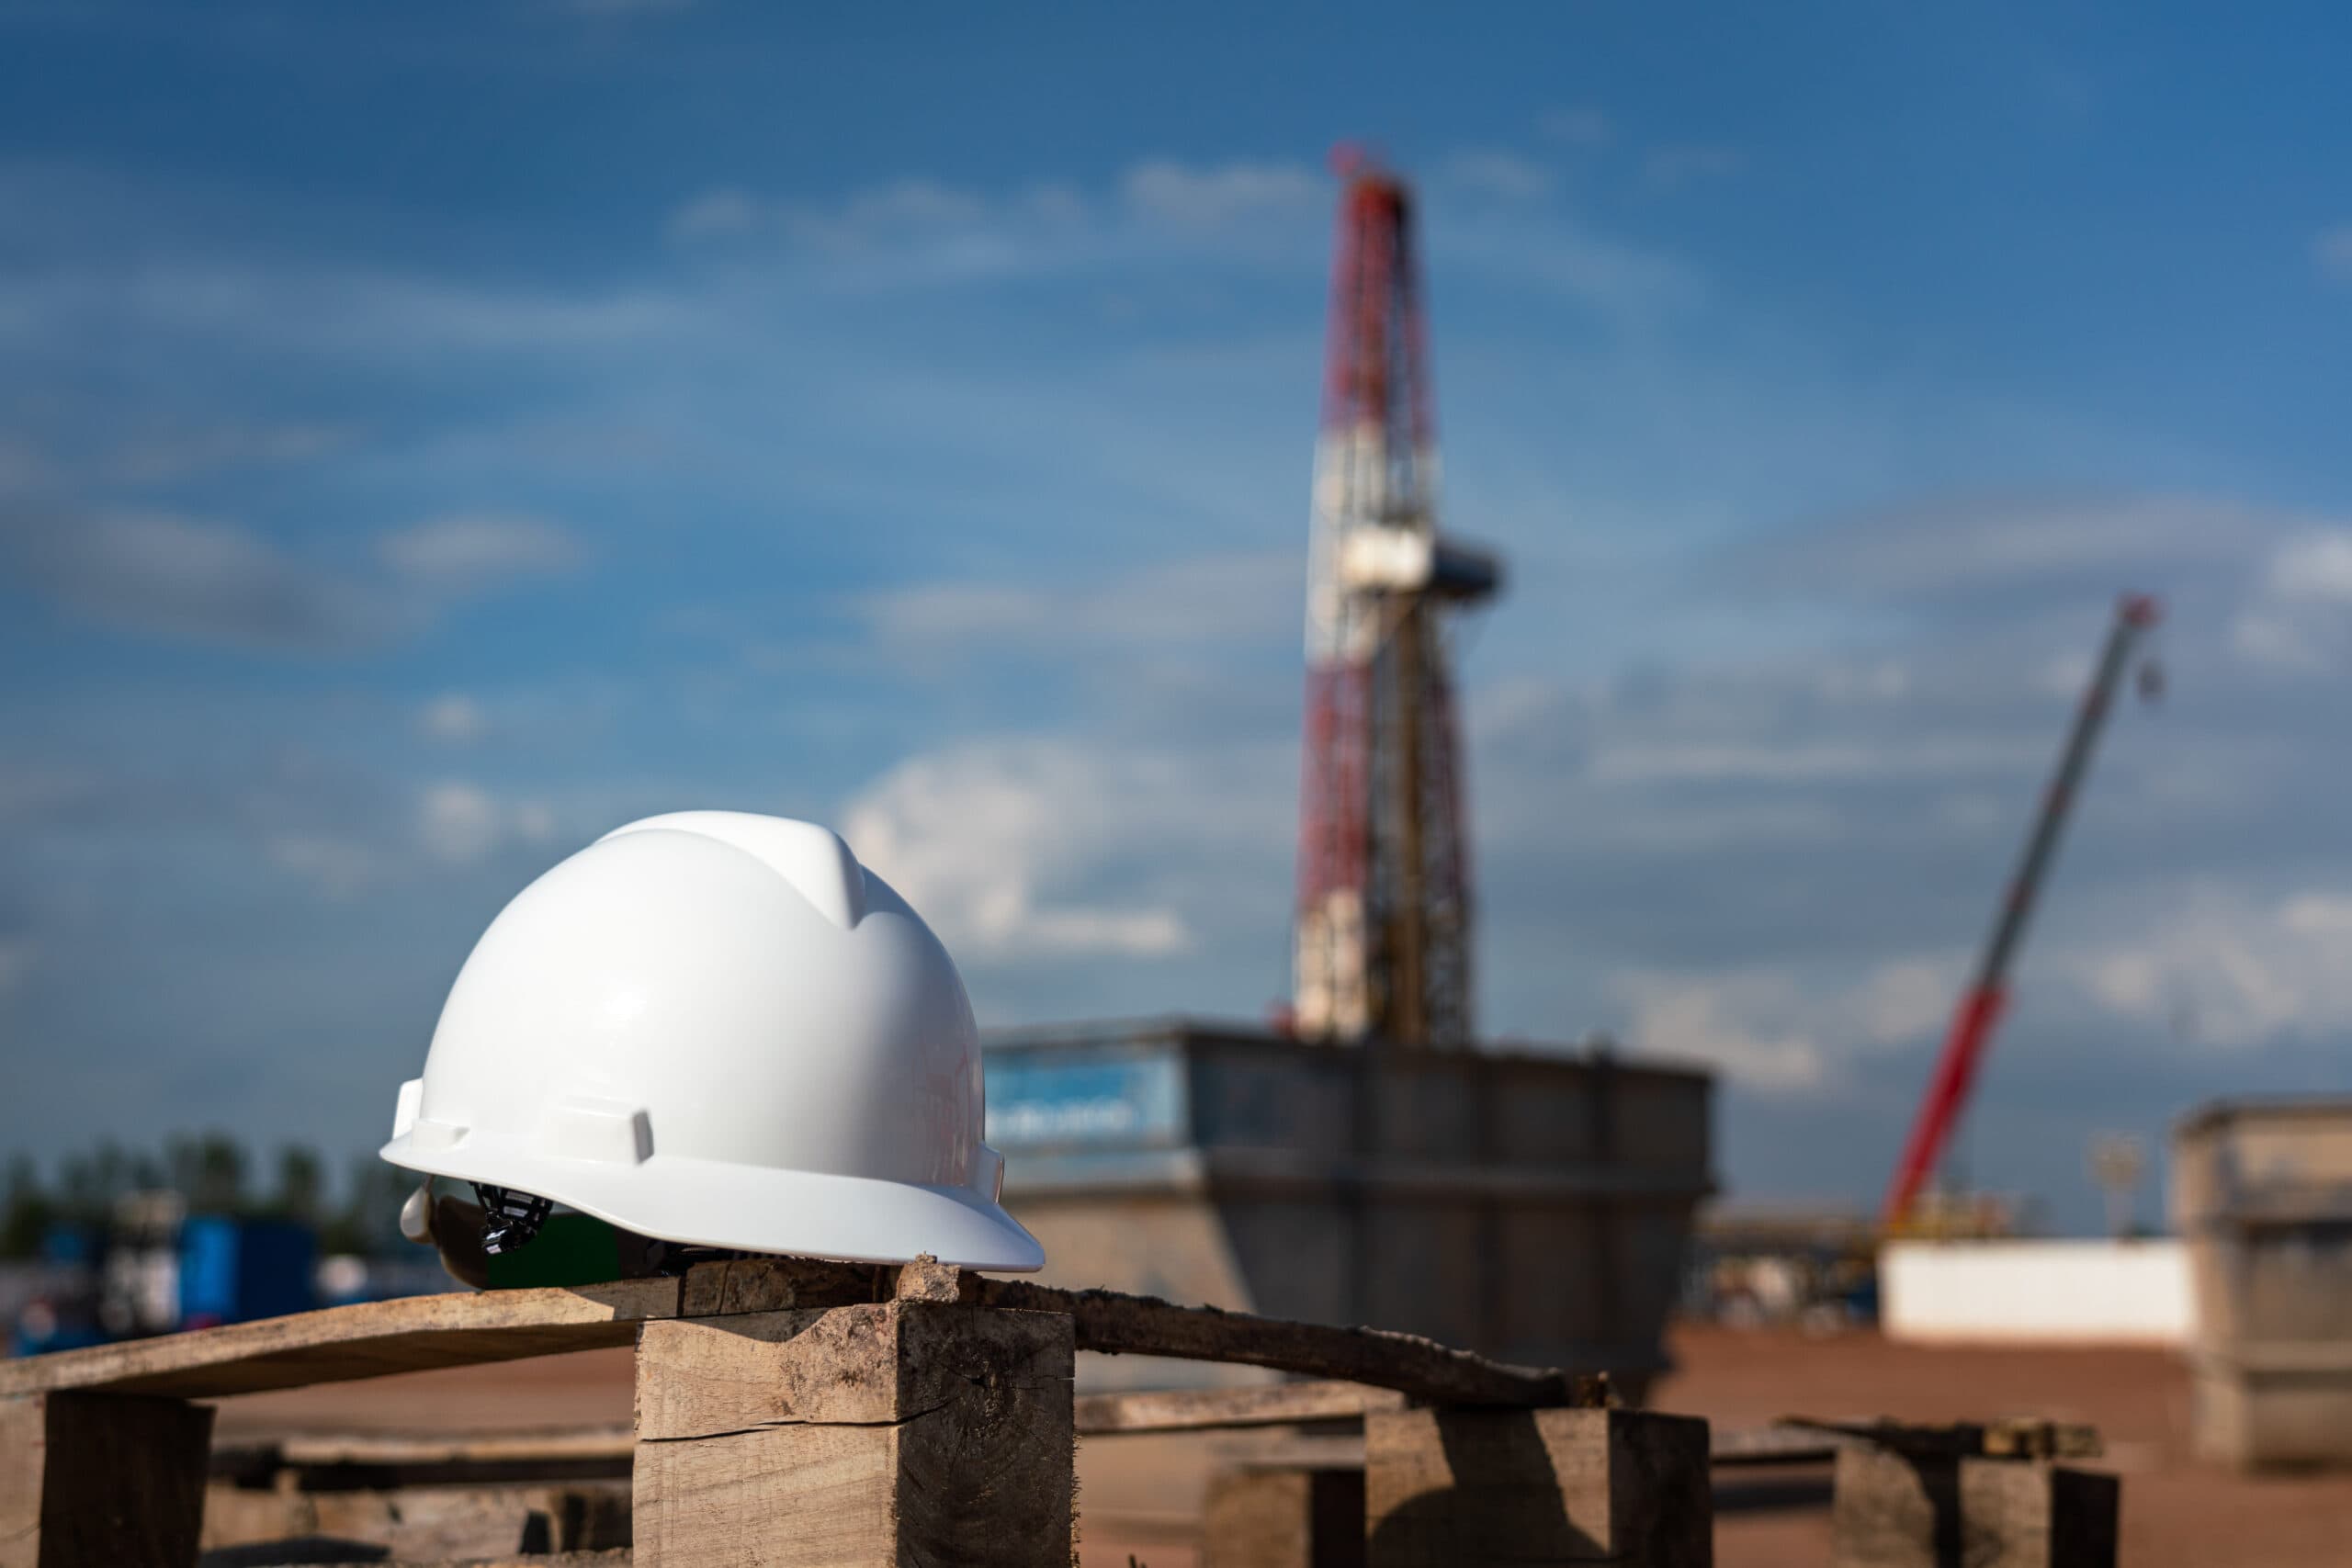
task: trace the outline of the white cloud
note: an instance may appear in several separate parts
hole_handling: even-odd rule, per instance
[[[1590,148],[1607,144],[1613,138],[1613,128],[1610,117],[1600,108],[1585,106],[1558,108],[1545,112],[1537,118],[1537,130],[1544,137],[1575,147]]]
[[[1128,208],[1148,218],[1188,228],[1212,228],[1272,212],[1315,210],[1328,198],[1329,183],[1304,165],[1293,163],[1238,161],[1208,166],[1193,165],[1170,159],[1155,159],[1134,164],[1122,178],[1121,193]]]
[[[559,525],[533,515],[469,512],[432,518],[383,536],[378,546],[386,563],[412,580],[447,591],[470,592],[509,576],[554,571],[576,563],[582,552],[575,539]]]
[[[770,241],[835,285],[861,288],[1062,274],[1074,270],[1168,264],[1180,246],[1188,257],[1202,249],[1259,250],[1265,244],[1268,220],[1319,214],[1329,185],[1300,164],[1248,161],[1200,165],[1159,157],[1131,164],[1111,192],[1090,196],[1065,183],[1044,181],[1001,193],[969,189],[922,176],[907,176],[850,192],[837,199],[767,198],[730,186],[705,192],[671,211],[664,227],[673,240],[708,243]]]
[[[24,985],[33,971],[38,954],[31,941],[19,938],[0,938],[0,1000],[5,1000]]]
[[[69,769],[0,759],[0,823],[29,819],[89,795],[94,787],[90,778]]]
[[[1304,573],[1298,552],[1196,557],[1148,567],[1108,580],[1084,581],[1062,586],[954,581],[922,583],[863,597],[857,604],[884,646],[923,652],[1032,650],[1077,652],[1086,649],[1219,648],[1296,638]]]
[[[1651,182],[1670,188],[1700,180],[1727,177],[1742,171],[1747,165],[1747,154],[1740,149],[1721,145],[1661,146],[1649,152],[1643,166]]]
[[[1607,988],[1630,1012],[1626,1040],[1637,1049],[1710,1062],[1733,1077],[1767,1091],[1797,1093],[1830,1083],[1840,1063],[1861,1052],[1904,1045],[1933,1036],[1952,1004],[1962,970],[1951,957],[1914,955],[1880,962],[1855,984],[1810,989],[1786,970],[1758,966],[1702,974],[1629,969],[1611,976]]]
[[[430,738],[453,744],[469,742],[480,739],[488,729],[487,716],[478,701],[465,694],[450,693],[436,697],[424,704],[418,719],[421,729]]]
[[[2253,662],[2284,671],[2320,673],[2338,670],[2352,649],[2352,529],[2326,528],[2300,532],[2279,541],[2271,550],[2259,581],[2231,627],[2235,649]]]
[[[673,213],[667,226],[672,239],[692,241],[741,234],[758,228],[767,216],[756,199],[740,189],[725,188],[709,191],[688,200]]]
[[[320,566],[296,558],[251,530],[231,524],[160,512],[106,511],[19,515],[0,519],[0,543],[13,543],[31,579],[56,597],[96,618],[136,630],[199,641],[264,649],[331,648],[369,640],[385,629],[381,606],[356,582]]]
[[[176,352],[220,344],[245,353],[266,349],[296,356],[384,355],[561,351],[659,339],[673,342],[697,319],[685,302],[673,295],[644,290],[596,295],[495,289],[435,278],[203,259],[162,265],[95,262],[64,273],[15,281],[0,296],[0,339],[119,341],[152,346],[166,336]]]
[[[2312,531],[2283,541],[2271,555],[2267,575],[2270,592],[2280,598],[2321,601],[2352,606],[2352,530],[2339,529]]]
[[[1789,784],[1904,778],[1943,779],[1964,773],[2005,773],[2038,761],[2047,748],[2005,739],[1958,736],[1921,738],[1911,741],[1880,742],[1860,739],[1749,741],[1737,739],[1605,740],[1595,750],[1589,772],[1595,782],[1625,786],[1700,781]]]
[[[2335,1038],[2352,1029],[2352,893],[2316,887],[2266,901],[2212,887],[2190,889],[2135,939],[2103,944],[2072,958],[2072,970],[2092,996],[2110,1011],[2139,1021],[2173,1027],[2196,1041],[2225,1048],[2250,1048],[2287,1038]]]
[[[2108,592],[2120,592],[2154,574],[2244,565],[2270,539],[2298,520],[2229,499],[2163,495],[2077,497],[2026,496],[1962,499],[1854,514],[1801,536],[1775,537],[1770,558],[1743,557],[1743,569],[1781,581],[1828,585],[1846,597],[1883,600],[1946,596],[1958,592],[2025,583],[2045,584],[2068,576],[2098,581]]]
[[[1768,977],[1737,977],[1706,982],[1651,975],[1620,976],[1612,989],[1632,1010],[1626,1043],[1640,1052],[1703,1062],[1739,1080],[1768,1090],[1787,1091],[1815,1088],[1824,1077],[1825,1060],[1821,1044],[1802,1032],[1756,1023],[1758,1012],[1788,1010],[1787,983]]]
[[[473,863],[514,841],[542,843],[553,838],[556,826],[551,809],[537,801],[506,804],[474,784],[447,780],[424,788],[418,800],[415,829],[417,843],[430,855],[449,864]]]
[[[1509,201],[1534,201],[1550,195],[1557,183],[1552,170],[1519,153],[1499,150],[1470,150],[1453,154],[1440,164],[1437,176],[1443,183],[1471,192]]]
[[[451,597],[488,590],[509,577],[555,570],[579,559],[579,547],[561,528],[537,518],[481,513],[448,515],[385,534],[377,550],[392,575],[356,573],[300,557],[242,525],[166,512],[26,506],[0,507],[0,548],[17,558],[26,580],[53,598],[96,619],[146,635],[270,651],[331,651],[368,646],[427,624]]]
[[[349,897],[376,880],[381,868],[377,853],[365,844],[332,835],[291,833],[272,835],[263,842],[264,853],[273,866],[311,882],[324,896],[337,900]]]
[[[168,482],[226,468],[294,464],[331,453],[347,444],[351,433],[341,427],[322,424],[220,421],[165,426],[132,434],[105,453],[95,467],[99,476],[109,481],[137,485]]]
[[[918,176],[896,180],[828,201],[765,198],[732,187],[708,191],[673,209],[664,221],[671,238],[722,245],[775,244],[825,286],[858,291],[1084,273],[1135,275],[1174,268],[1195,272],[1204,258],[1295,271],[1322,266],[1332,185],[1329,178],[1299,162],[1244,159],[1211,164],[1150,157],[1127,167],[1108,193],[1043,182],[1004,193],[979,192]],[[1693,270],[1675,258],[1571,224],[1539,199],[1554,184],[1550,170],[1509,150],[1470,150],[1432,166],[1428,190],[1457,206],[1431,224],[1432,245],[1447,265],[1535,285],[1613,309],[1648,312],[1695,299],[1701,291]]]
[[[1167,766],[1128,754],[1092,751],[1063,741],[1001,741],[964,746],[903,761],[856,796],[842,812],[842,833],[860,857],[900,890],[956,951],[993,956],[1116,954],[1158,958],[1190,948],[1194,932],[1176,907],[1153,898],[1098,897],[1087,888],[1105,863],[1148,844],[1153,863],[1186,853],[1186,837],[1198,840],[1202,815],[1216,808]]]
[[[2312,250],[2313,264],[2324,276],[2338,282],[2352,282],[2352,221],[2334,225],[2323,231],[2313,241]]]

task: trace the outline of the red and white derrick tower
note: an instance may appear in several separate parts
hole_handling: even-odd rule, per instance
[[[1470,860],[1462,811],[1462,778],[1442,612],[1492,595],[1501,574],[1493,555],[1441,539],[1436,526],[1437,459],[1410,191],[1398,178],[1343,150],[1334,160],[1342,176],[1322,416],[1314,482],[1306,615],[1307,681],[1292,1016],[1300,1036],[1335,1042],[1463,1046],[1472,1040]]]

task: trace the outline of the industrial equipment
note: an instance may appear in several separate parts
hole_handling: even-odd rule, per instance
[[[2007,974],[2106,720],[2115,691],[2138,643],[2161,616],[2159,603],[2147,595],[2127,595],[2120,602],[2012,882],[2007,889],[1973,982],[1961,999],[1885,1199],[1883,1219],[1890,1231],[1905,1226],[1965,1106],[1979,1063],[2006,1004]],[[2142,669],[2142,694],[2154,695],[2159,679],[2153,665]]]
[[[1494,555],[1440,537],[1435,522],[1437,464],[1410,192],[1396,177],[1344,148],[1334,159],[1344,177],[1328,334],[1328,367],[1314,485],[1306,620],[1307,673],[1292,1027],[1302,1038],[1464,1047],[1472,1039],[1469,864],[1460,802],[1461,775],[1442,610],[1490,597],[1501,578]]]

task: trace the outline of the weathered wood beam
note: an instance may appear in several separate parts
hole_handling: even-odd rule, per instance
[[[1076,1401],[1076,1431],[1083,1437],[1241,1428],[1329,1421],[1361,1421],[1368,1412],[1404,1409],[1408,1402],[1403,1393],[1345,1382],[1321,1381],[1286,1382],[1238,1388],[1129,1392],[1082,1396]]]
[[[2036,1418],[2012,1418],[1982,1423],[1916,1424],[1883,1418],[1869,1421],[1830,1420],[1788,1416],[1776,1424],[1781,1427],[1812,1431],[1865,1442],[1894,1451],[1918,1456],[2017,1458],[2096,1458],[2103,1451],[2097,1427]]]
[[[1984,1458],[1859,1445],[1841,1450],[1837,1461],[1833,1510],[1833,1561],[1838,1568],[1944,1568],[1963,1562],[1970,1568],[2115,1568],[2120,1487],[2116,1477],[2036,1460]]]
[[[1072,1317],[1080,1349],[1259,1366],[1310,1378],[1343,1381],[1393,1390],[1429,1403],[1541,1407],[1601,1403],[1608,1397],[1605,1379],[1510,1365],[1450,1348],[1420,1337],[1376,1329],[1290,1322],[1106,1291],[1071,1291],[1001,1279],[967,1276],[967,1298],[998,1308],[1057,1312]]]
[[[0,1362],[0,1395],[75,1388],[209,1398],[436,1368],[493,1362],[633,1342],[639,1321],[676,1314],[680,1281],[663,1278],[576,1289],[541,1289],[416,1297],[366,1303]]]
[[[0,1568],[186,1568],[196,1560],[202,1517],[211,1409],[175,1399],[81,1392],[50,1392],[0,1398]]]
[[[981,1568],[1067,1568],[1071,1560],[1073,1345],[1070,1322],[1059,1314],[982,1310],[955,1303],[921,1300],[649,1322],[639,1347],[633,1532],[636,1568],[700,1568],[756,1562],[774,1568],[885,1568],[948,1562]]]
[[[1211,1477],[1203,1517],[1203,1568],[1362,1568],[1365,1561],[1365,1476],[1360,1468],[1272,1466],[1227,1471]]]

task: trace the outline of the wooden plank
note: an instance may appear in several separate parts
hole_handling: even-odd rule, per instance
[[[2116,1568],[2120,1484],[2115,1476],[2042,1461],[1964,1459],[1959,1461],[1958,1491],[1961,1519],[1962,1561],[1973,1568]]]
[[[603,1549],[629,1544],[629,1490],[626,1479],[597,1483],[478,1486],[447,1485],[316,1492],[213,1485],[206,1495],[202,1548],[208,1551],[283,1542],[362,1543],[401,1561],[471,1560],[533,1551]],[[299,1548],[289,1547],[290,1560],[300,1561]]]
[[[1866,1421],[1787,1416],[1776,1423],[1781,1427],[1820,1433],[1917,1456],[2024,1458],[2094,1458],[2103,1451],[2097,1427],[2036,1418],[2013,1418],[1980,1423],[1914,1424],[1884,1418]]]
[[[947,1562],[1006,1568],[1067,1568],[1070,1553],[1072,1329],[1067,1318],[1048,1314],[996,1312],[920,1299],[648,1324],[639,1349],[634,1533],[639,1568],[691,1568],[753,1561],[776,1568]]]
[[[1316,1381],[1241,1388],[1129,1392],[1082,1396],[1075,1402],[1075,1427],[1080,1437],[1239,1428],[1326,1421],[1361,1421],[1367,1412],[1405,1409],[1407,1396],[1394,1391],[1334,1381]]]
[[[1840,1451],[1836,1461],[1832,1520],[1832,1562],[1836,1568],[1942,1568],[1959,1562],[1960,1535],[1956,1457],[1905,1453],[1873,1446],[1859,1445]]]
[[[1225,1472],[1210,1479],[1203,1522],[1203,1568],[1362,1568],[1365,1561],[1365,1483],[1363,1471],[1355,1468],[1273,1466]]]
[[[1857,1447],[1838,1454],[1833,1508],[1833,1549],[1838,1568],[1944,1568],[1963,1562],[1970,1568],[2115,1568],[2120,1486],[2115,1477],[2040,1460],[2018,1460],[1920,1453]]]
[[[638,1323],[679,1317],[822,1308],[891,1299],[944,1301],[1070,1316],[1080,1348],[1260,1366],[1307,1378],[1345,1380],[1433,1403],[1544,1407],[1605,1403],[1605,1379],[1502,1364],[1412,1335],[1270,1319],[1103,1291],[1074,1292],[966,1274],[922,1259],[899,1269],[779,1258],[697,1266],[685,1275],[575,1288],[492,1291],[376,1303],[0,1363],[0,1396],[74,1387],[207,1398],[631,1343]]]
[[[1375,1414],[1366,1419],[1366,1524],[1372,1568],[1454,1568],[1458,1565],[1543,1562],[1621,1564],[1628,1568],[1706,1568],[1713,1563],[1707,1425],[1698,1418],[1620,1410],[1543,1410],[1445,1409]]]
[[[206,1460],[213,1411],[174,1399],[60,1391],[0,1399],[0,1449],[10,1478],[0,1485],[0,1568],[185,1568],[195,1561],[202,1518]]]
[[[1340,1380],[1397,1391],[1412,1398],[1435,1403],[1547,1408],[1606,1400],[1606,1379],[1497,1362],[1420,1337],[1375,1329],[1291,1322],[1105,1291],[1068,1291],[1015,1280],[967,1276],[966,1299],[1002,1309],[1056,1312],[1072,1317],[1079,1348],[1264,1367],[1308,1378]]]
[[[1731,1467],[1808,1464],[1825,1464],[1833,1461],[1841,1448],[1864,1441],[1858,1438],[1803,1427],[1775,1426],[1758,1428],[1712,1429],[1710,1436],[1710,1462],[1716,1467]]]
[[[681,1282],[666,1277],[590,1287],[451,1293],[366,1303],[0,1362],[0,1396],[60,1389],[84,1389],[210,1398],[435,1368],[500,1361],[633,1342],[639,1322],[676,1315]]]

